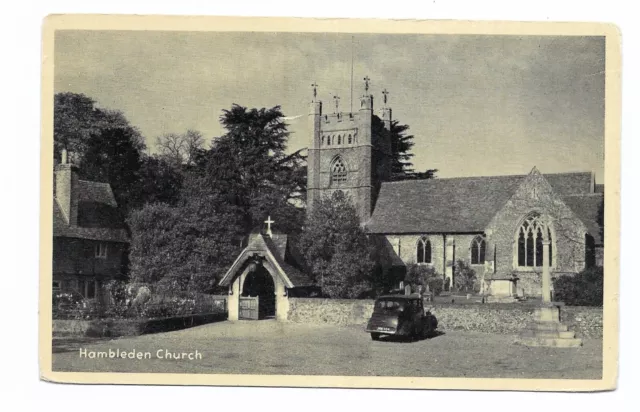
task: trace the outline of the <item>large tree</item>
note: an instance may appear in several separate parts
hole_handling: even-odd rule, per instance
[[[198,152],[203,149],[205,140],[200,132],[193,130],[188,130],[183,134],[170,133],[159,136],[156,140],[156,147],[159,153],[170,161],[178,165],[193,165]]]
[[[357,213],[349,197],[341,191],[337,191],[333,195],[319,200],[308,217],[298,242],[307,269],[313,276],[325,295],[334,298],[357,298],[370,291],[373,286],[373,275],[375,264],[373,257],[373,247],[359,223]]]
[[[220,120],[227,131],[224,135],[214,140],[210,150],[202,152],[196,157],[194,166],[190,169],[184,192],[185,198],[196,197],[213,190],[238,211],[244,228],[247,233],[262,222],[269,215],[277,221],[280,229],[290,233],[299,231],[304,215],[304,210],[300,207],[306,193],[306,180],[304,162],[304,157],[298,152],[291,154],[286,153],[289,134],[279,106],[268,109],[250,109],[234,104],[230,110],[224,110]]]
[[[414,156],[412,149],[414,145],[414,136],[408,133],[409,125],[401,124],[396,120],[392,120],[390,130],[386,129],[382,120],[378,116],[374,116],[372,123],[372,135],[374,144],[375,156],[389,156],[390,158],[382,162],[378,161],[377,163],[385,165],[388,170],[377,170],[376,173],[384,180],[426,179],[435,177],[437,169],[426,169],[424,172],[415,170],[414,166],[411,160]],[[376,147],[380,142],[388,140],[390,144],[389,148]]]

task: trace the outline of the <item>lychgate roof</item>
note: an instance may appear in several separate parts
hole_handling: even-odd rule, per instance
[[[254,253],[258,253],[263,256],[276,268],[286,287],[290,288],[313,285],[314,283],[308,276],[287,261],[287,254],[288,244],[286,235],[277,235],[273,237],[268,236],[261,233],[252,233],[248,246],[244,249],[240,253],[232,265],[220,281],[220,286],[228,286],[243,268],[247,260],[251,258]]]
[[[422,180],[411,180],[396,182],[386,182],[382,184],[373,214],[366,227],[370,233],[465,233],[482,232],[495,214],[503,207],[527,175],[473,177],[455,178],[441,178]],[[559,196],[587,194],[592,193],[592,174],[588,172],[572,173],[548,174],[544,176]]]

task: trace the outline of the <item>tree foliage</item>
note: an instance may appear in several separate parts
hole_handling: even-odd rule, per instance
[[[455,262],[454,271],[454,286],[456,290],[466,292],[473,291],[477,278],[475,270],[468,265],[465,261],[461,259],[457,259]]]
[[[603,290],[604,286],[603,269],[604,268],[597,266],[587,268],[575,275],[562,275],[554,280],[554,300],[561,301],[570,306],[602,306],[603,302]]]
[[[306,221],[298,243],[307,268],[321,287],[324,294],[333,298],[353,298],[358,297],[372,288],[372,274],[375,265],[372,255],[373,250],[365,233],[359,224],[357,213],[351,202],[350,198],[341,191],[336,191],[331,198],[320,199],[314,206]]]
[[[188,130],[182,134],[171,133],[165,134],[156,138],[156,148],[161,156],[165,157],[171,163],[178,165],[192,165],[198,154],[204,147],[205,140],[200,132],[193,130]]]
[[[190,197],[199,196],[215,188],[226,202],[234,207],[238,212],[244,229],[247,233],[260,224],[270,215],[277,222],[277,226],[282,230],[289,233],[299,232],[304,216],[304,211],[299,204],[304,198],[306,190],[306,180],[304,158],[299,152],[287,155],[286,150],[289,134],[280,107],[251,109],[234,104],[230,110],[224,110],[220,119],[227,133],[213,141],[211,149],[200,154],[195,161],[195,165],[190,172],[184,195]]]
[[[410,284],[413,292],[418,292],[418,287],[421,286],[423,291],[433,292],[435,295],[439,295],[442,291],[443,287],[443,282],[442,275],[439,274],[433,266],[431,266],[420,264],[413,264],[408,265],[405,277],[405,283]]]
[[[210,198],[192,199],[188,202],[173,206],[161,203],[149,204],[140,210],[132,213],[128,222],[132,231],[130,260],[132,280],[136,282],[158,284],[168,283],[181,285],[184,290],[204,292],[211,292],[219,280],[240,250],[241,228],[234,212],[219,206],[224,203],[217,199]]]
[[[387,174],[387,179],[392,180],[425,179],[434,178],[438,169],[427,169],[423,172],[415,170],[412,160],[414,156],[412,149],[414,145],[414,135],[408,134],[409,126],[404,124],[400,124],[398,120],[392,120],[390,130],[385,130],[383,121],[379,117],[374,116],[372,124],[372,135],[374,142],[379,141],[383,141],[386,136],[390,144],[389,150],[390,156]]]
[[[82,179],[110,183],[121,211],[126,215],[132,210],[141,208],[144,204],[158,202],[176,203],[182,183],[181,170],[163,158],[145,155],[144,139],[135,127],[131,126],[122,113],[98,107],[95,101],[86,95],[73,93],[57,93],[54,98],[54,163],[59,163],[62,149],[67,149],[71,161],[79,166],[79,174]]]

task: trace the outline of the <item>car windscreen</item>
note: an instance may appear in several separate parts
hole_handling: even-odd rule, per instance
[[[404,302],[398,300],[392,299],[379,299],[375,303],[374,311],[378,312],[397,311],[401,311],[404,306]]]

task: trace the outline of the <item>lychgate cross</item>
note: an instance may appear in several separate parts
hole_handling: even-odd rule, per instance
[[[367,75],[363,80],[365,81],[365,94],[367,93],[369,89],[369,85],[370,79]]]
[[[388,96],[389,92],[385,88],[382,92],[383,96],[383,101],[385,106],[386,106],[388,98]]]
[[[272,237],[271,223],[272,224],[276,222],[272,220],[271,219],[269,215],[267,219],[264,223],[268,224],[267,225],[267,229],[266,234],[270,237]]]

